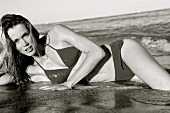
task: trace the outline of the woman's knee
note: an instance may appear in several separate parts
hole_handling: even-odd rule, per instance
[[[136,53],[142,48],[143,48],[138,42],[132,39],[123,39],[124,42],[121,49],[121,53],[122,57],[130,54],[131,53],[132,54]]]
[[[146,56],[150,56],[148,52],[140,43],[135,40],[131,39],[126,39],[122,40],[124,41],[123,45],[121,49],[121,56],[124,62],[126,63],[131,62],[136,60],[136,62],[138,58],[143,58],[141,57],[148,55]]]
[[[133,39],[123,39],[124,43],[122,48],[126,48],[125,47],[128,49],[136,49],[133,47],[141,47],[141,44],[135,40]]]

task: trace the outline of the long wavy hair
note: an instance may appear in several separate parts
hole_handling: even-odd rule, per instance
[[[27,56],[19,52],[16,48],[16,46],[14,42],[13,42],[8,34],[8,30],[19,24],[23,24],[32,36],[37,42],[38,44],[39,40],[39,34],[37,30],[34,27],[27,19],[20,15],[12,14],[5,14],[1,19],[2,33],[4,34],[6,45],[5,43],[6,51],[7,51],[5,57],[6,55],[6,61],[5,59],[7,66],[7,72],[11,75],[13,75],[16,81],[16,82],[20,84],[22,81],[22,83],[30,79],[27,73],[26,74],[26,70],[28,66],[29,65],[33,64],[34,61],[32,57],[31,56]]]

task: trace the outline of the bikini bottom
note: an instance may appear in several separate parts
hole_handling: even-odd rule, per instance
[[[115,70],[115,80],[116,82],[123,81],[127,81],[133,78],[135,74],[132,72],[122,59],[121,54],[121,49],[123,45],[123,40],[118,40],[114,42],[113,42],[110,44],[109,44],[111,48],[114,64]],[[103,65],[107,62],[111,55],[109,50],[104,46],[103,45],[101,46],[103,50],[104,50],[106,54],[104,58],[102,60],[96,67],[92,72],[79,82],[79,83],[83,84],[87,84],[100,70]]]
[[[113,58],[115,69],[115,81],[127,81],[132,79],[135,75],[131,70],[125,63],[122,59],[121,54],[121,49],[123,45],[124,41],[122,40],[118,40],[114,42],[110,44],[110,45],[112,52]]]

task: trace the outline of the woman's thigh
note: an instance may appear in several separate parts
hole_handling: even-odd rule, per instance
[[[170,90],[170,77],[169,75],[160,65],[149,53],[148,51],[137,42],[134,40],[128,39],[124,39],[124,43],[121,50],[121,55],[123,60],[130,69],[141,79],[145,82],[151,87],[155,89],[168,90]]]

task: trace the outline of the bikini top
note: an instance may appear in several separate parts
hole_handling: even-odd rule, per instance
[[[51,46],[48,44],[46,45],[55,50],[56,50],[56,51],[62,60],[65,65],[70,68],[73,67],[78,60],[81,54],[81,51],[76,48],[72,46],[73,47],[69,47],[62,49],[56,49]]]
[[[70,47],[62,49],[56,49],[48,44],[45,46],[48,46],[56,51],[62,60],[63,62],[68,68],[64,69],[58,69],[54,70],[56,69],[50,70],[44,69],[35,59],[35,61],[44,71],[44,72],[46,75],[50,80],[53,84],[60,83],[62,83],[66,81],[73,67],[74,67],[78,60],[81,54],[81,53],[78,49],[74,47]]]
[[[74,47],[70,47],[62,49],[56,49],[51,46],[48,44],[46,45],[55,50],[56,50],[56,51],[59,55],[64,63],[68,68],[64,69],[48,70],[45,69],[35,60],[40,67],[44,70],[44,72],[46,75],[50,80],[53,84],[57,84],[62,83],[66,81],[71,71],[77,62],[82,52],[76,48]],[[103,45],[103,46],[100,47],[104,50],[106,55],[105,56],[98,64],[93,71],[89,74],[83,79],[78,83],[82,83],[84,84],[89,82],[100,70],[105,63],[106,62],[107,62],[111,55],[111,54],[107,47]]]

